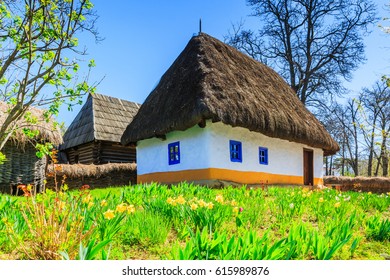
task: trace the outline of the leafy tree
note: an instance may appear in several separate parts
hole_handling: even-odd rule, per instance
[[[259,31],[245,30],[243,23],[233,27],[233,32],[225,38],[227,42],[256,59],[270,65],[279,70],[280,74],[286,79],[304,105],[316,105],[323,103],[325,98],[342,92],[342,78],[349,79],[352,73],[364,59],[364,49],[363,38],[368,26],[376,21],[376,9],[374,3],[369,0],[246,0],[253,10],[253,16],[258,17],[261,23]]]
[[[13,132],[17,127],[17,121],[24,117],[31,106],[41,106],[45,105],[49,108],[45,117],[49,118],[51,114],[56,114],[61,104],[66,100],[70,104],[81,101],[80,96],[93,90],[93,86],[88,85],[87,80],[88,76],[83,78],[78,76],[79,64],[78,58],[86,53],[86,49],[78,47],[78,35],[82,32],[89,32],[98,40],[98,35],[94,25],[97,17],[90,0],[5,0],[0,2],[0,100],[7,102],[11,107],[7,114],[4,122],[0,128],[0,151]],[[94,66],[94,62],[90,61],[89,67]]]

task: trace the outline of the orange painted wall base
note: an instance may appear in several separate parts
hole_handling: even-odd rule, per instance
[[[271,184],[280,184],[303,185],[303,176],[296,176],[266,173],[262,172],[258,172],[240,171],[215,168],[208,168],[206,169],[201,169],[166,172],[160,172],[138,175],[137,180],[138,183],[148,183],[152,182],[169,183],[175,183],[185,181],[219,180],[228,181],[244,184],[260,184],[264,183]],[[314,178],[314,185],[323,185],[323,178]]]

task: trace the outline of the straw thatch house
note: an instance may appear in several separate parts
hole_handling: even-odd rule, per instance
[[[172,183],[185,180],[209,184],[231,182],[243,184],[256,184],[260,183],[322,185],[323,156],[335,153],[340,148],[321,124],[302,104],[293,91],[275,71],[205,33],[191,39],[183,51],[162,77],[158,85],[150,94],[122,136],[122,144],[137,143],[137,182],[149,182],[154,181]]]
[[[136,103],[96,93],[89,95],[86,102],[63,136],[64,142],[59,149],[65,153],[68,162],[72,164],[76,163],[89,164],[118,163],[129,163],[136,161],[136,151],[134,147],[120,145],[120,139],[128,123],[138,111],[140,105]]]
[[[4,164],[0,164],[0,192],[9,193],[17,192],[15,187],[20,184],[32,184],[37,192],[43,191],[44,187],[45,174],[47,163],[47,157],[39,158],[36,155],[35,143],[40,143],[49,142],[57,146],[63,141],[59,129],[53,127],[53,122],[45,122],[42,110],[35,108],[30,108],[31,118],[36,118],[37,124],[32,125],[23,118],[17,122],[17,128],[5,145],[1,153],[6,154],[7,160]],[[0,101],[0,126],[5,120],[9,107],[6,103]],[[39,132],[38,136],[34,139],[28,138],[21,130],[25,128]]]

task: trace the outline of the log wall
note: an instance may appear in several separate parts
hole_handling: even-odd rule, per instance
[[[135,147],[123,146],[118,143],[107,142],[99,141],[95,141],[75,147],[66,150],[67,162],[71,164],[77,163],[86,164],[94,164],[117,163],[136,163],[136,151]]]

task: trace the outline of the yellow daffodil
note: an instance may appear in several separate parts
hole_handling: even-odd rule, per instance
[[[106,200],[102,200],[100,204],[101,207],[107,206],[107,201]]]
[[[172,205],[175,200],[170,197],[167,199],[167,203]]]
[[[130,213],[134,213],[135,212],[135,208],[134,205],[130,205],[126,207],[127,212],[130,214]]]
[[[198,207],[198,205],[194,203],[192,203],[190,207],[191,207],[191,210],[196,210]]]
[[[91,208],[94,204],[91,200],[88,204],[88,208]]]
[[[107,211],[103,213],[103,216],[107,219],[109,220],[115,217],[114,211],[110,209],[107,210]]]
[[[238,214],[239,210],[239,208],[238,207],[234,207],[233,210],[233,212],[236,216]]]
[[[185,204],[186,201],[183,196],[180,195],[176,200],[176,202],[182,205]]]
[[[207,203],[203,200],[202,199],[198,201],[200,207],[206,207],[207,205]]]
[[[120,203],[122,204],[117,205],[116,210],[116,212],[121,213],[127,210],[127,205],[124,203]]]
[[[231,203],[232,206],[237,206],[237,202],[234,200],[232,200]]]
[[[324,201],[323,197],[320,197],[319,200],[320,203],[324,202]]]
[[[214,204],[211,202],[210,201],[207,205],[207,208],[211,210],[212,209],[213,209]]]
[[[372,194],[372,193],[371,191],[366,194],[370,195]]]
[[[222,195],[217,195],[215,199],[215,201],[216,201],[222,204],[224,200]]]
[[[87,204],[92,200],[92,196],[89,194],[83,198],[82,201],[83,203]]]
[[[334,205],[335,208],[339,208],[341,206],[341,202],[336,202]]]

